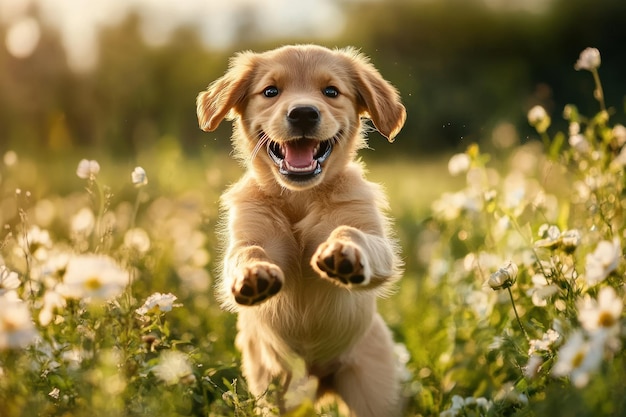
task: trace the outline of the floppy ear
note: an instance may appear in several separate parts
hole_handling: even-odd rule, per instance
[[[356,83],[359,100],[362,107],[360,111],[371,119],[377,130],[392,143],[404,124],[406,119],[406,111],[400,100],[399,94],[395,87],[385,80],[364,55],[353,52],[353,60],[356,72]]]
[[[222,77],[210,84],[206,91],[199,93],[196,100],[198,121],[201,129],[205,131],[212,131],[216,129],[221,122],[231,110],[236,110],[238,106],[243,102],[246,96],[253,68],[251,56],[254,54],[250,52],[245,52],[237,55],[231,59],[228,71]]]

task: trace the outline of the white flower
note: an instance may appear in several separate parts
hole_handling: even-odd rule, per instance
[[[94,212],[90,209],[85,207],[80,210],[73,216],[71,220],[71,224],[70,228],[73,233],[80,234],[89,235],[93,230],[96,222]]]
[[[531,279],[533,283],[533,287],[527,290],[527,295],[531,295],[531,299],[534,305],[539,307],[543,307],[547,305],[547,299],[558,292],[559,289],[557,285],[553,284],[549,284],[545,276],[541,274],[534,274]]]
[[[597,301],[588,296],[579,302],[579,313],[578,318],[583,328],[590,332],[601,330],[605,330],[613,328],[619,325],[620,320],[623,308],[623,303],[621,298],[617,296],[615,290],[611,287],[603,287],[598,294]]]
[[[20,245],[25,252],[32,255],[35,258],[39,260],[43,260],[47,257],[48,251],[52,246],[52,241],[49,232],[34,225],[24,234],[20,238]]]
[[[560,242],[561,231],[558,227],[554,225],[542,224],[538,231],[538,235],[542,238],[534,243],[534,247],[555,248]]]
[[[561,246],[567,251],[573,251],[580,244],[581,240],[581,235],[579,230],[575,229],[570,229],[562,233],[560,238],[561,240]]]
[[[143,316],[151,312],[167,312],[171,311],[173,307],[177,307],[181,305],[173,303],[177,300],[177,297],[171,293],[163,294],[156,292],[149,296],[141,307],[136,310],[137,313]]]
[[[141,167],[137,166],[139,167],[135,167],[131,174],[131,180],[133,184],[137,187],[141,187],[147,185],[148,181],[148,179],[145,170]]]
[[[612,130],[612,134],[615,139],[616,145],[616,146],[620,147],[626,144],[626,127],[620,124],[615,124]]]
[[[432,209],[436,218],[446,221],[456,220],[463,212],[474,213],[481,211],[482,204],[478,198],[469,194],[468,192],[460,191],[454,193],[444,192],[440,199],[433,202]]]
[[[618,167],[622,167],[626,166],[626,147],[623,147],[620,151],[619,153],[612,162],[613,165]]]
[[[591,148],[590,144],[584,136],[580,134],[570,135],[568,141],[571,147],[577,151],[584,154],[589,152]]]
[[[11,167],[17,164],[18,160],[18,156],[16,152],[12,150],[9,150],[4,154],[3,159],[4,164],[8,167]]]
[[[76,173],[79,178],[92,180],[96,177],[100,170],[99,162],[92,160],[82,159],[79,163],[77,168]]]
[[[168,385],[173,385],[179,383],[183,383],[187,384],[195,381],[195,376],[193,375],[192,368],[185,354],[178,351],[167,350],[162,353],[158,364],[153,369],[154,374]]]
[[[530,345],[528,354],[531,356],[537,352],[549,352],[551,348],[560,338],[560,334],[553,329],[549,329],[543,334],[542,339],[536,339],[530,340],[529,345]]]
[[[449,161],[448,165],[448,169],[451,175],[455,176],[462,173],[467,172],[471,164],[470,157],[465,153],[459,153],[452,156]]]
[[[576,331],[559,351],[557,357],[557,361],[552,370],[552,375],[556,377],[569,376],[573,384],[579,388],[586,386],[592,373],[598,370],[602,361],[604,351],[603,344],[598,343],[599,339],[586,340],[581,331]]]
[[[616,269],[621,258],[621,246],[619,238],[615,237],[612,242],[610,241],[600,241],[594,252],[586,256],[586,273],[585,277],[588,285],[593,286],[603,281],[610,273]]]
[[[0,350],[16,348],[23,348],[34,342],[38,335],[32,319],[30,311],[27,304],[18,299],[5,295],[0,297]]]
[[[84,299],[103,301],[111,300],[121,294],[130,281],[129,273],[118,266],[116,262],[111,258],[105,255],[86,254],[73,257],[69,261],[63,277],[63,283],[59,285],[58,292],[67,298]]]
[[[452,398],[452,406],[447,410],[440,413],[440,417],[457,416],[461,413],[460,415],[486,415],[489,410],[492,406],[492,402],[482,397],[477,398],[469,397],[464,398],[458,395],[454,395]]]
[[[492,273],[487,283],[493,290],[505,289],[508,288],[515,283],[517,276],[518,272],[518,268],[516,264],[510,261],[506,265],[498,269],[496,272]]]
[[[54,317],[54,314],[56,310],[64,308],[66,305],[66,301],[61,294],[55,291],[48,291],[44,294],[43,301],[43,306],[38,316],[39,322],[42,326],[47,326],[51,322]]]
[[[544,108],[542,106],[536,105],[530,109],[527,115],[528,120],[530,125],[534,127],[540,133],[544,133],[550,125],[551,120]]]
[[[579,58],[573,67],[577,70],[587,70],[591,71],[596,69],[600,67],[601,62],[601,58],[600,53],[598,49],[589,47],[583,50],[580,54]]]
[[[532,378],[536,377],[544,362],[543,357],[537,354],[532,354],[529,358],[527,365],[523,368],[523,372],[524,376],[528,378]]]
[[[10,291],[13,291],[20,287],[20,282],[19,277],[17,273],[10,270],[4,265],[0,265],[0,296]]]
[[[124,236],[124,246],[137,251],[142,254],[144,254],[150,249],[151,243],[150,239],[147,232],[143,229],[139,228],[134,228],[127,231]]]

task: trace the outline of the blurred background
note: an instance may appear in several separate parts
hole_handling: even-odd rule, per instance
[[[195,95],[225,71],[228,57],[240,49],[264,50],[286,43],[319,43],[330,47],[354,45],[370,56],[383,75],[399,88],[409,113],[407,124],[393,147],[371,135],[372,157],[389,155],[422,156],[462,149],[472,142],[508,145],[533,139],[526,121],[526,111],[535,104],[543,104],[557,123],[565,103],[595,103],[586,99],[593,89],[592,75],[572,69],[580,51],[589,46],[599,48],[604,63],[600,69],[608,105],[613,107],[618,118],[623,118],[626,87],[626,29],[623,20],[626,15],[626,2],[619,0],[310,0],[295,2],[291,0],[178,0],[0,0],[0,153],[9,149],[35,156],[48,157],[87,148],[108,155],[127,158],[167,140],[179,143],[183,153],[191,155],[229,149],[230,126],[225,124],[209,135],[198,130],[195,112]],[[580,108],[583,114],[594,114],[597,108]]]

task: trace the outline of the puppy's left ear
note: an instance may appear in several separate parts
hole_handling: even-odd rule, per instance
[[[406,121],[406,109],[402,104],[397,89],[384,79],[367,58],[360,54],[357,54],[352,56],[356,71],[356,82],[358,95],[361,107],[360,112],[369,117],[378,131],[392,143]]]
[[[211,131],[215,130],[228,114],[232,110],[236,111],[245,100],[253,69],[253,53],[249,52],[243,52],[231,59],[228,71],[222,77],[210,84],[206,91],[201,92],[196,98],[198,121],[201,129],[205,131]]]

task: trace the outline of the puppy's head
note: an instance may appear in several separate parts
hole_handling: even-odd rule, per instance
[[[283,187],[293,190],[310,188],[330,179],[342,170],[364,143],[361,131],[361,117],[370,118],[379,132],[392,141],[404,124],[406,113],[395,88],[385,81],[365,57],[353,49],[332,50],[312,45],[287,46],[259,54],[250,52],[240,53],[233,58],[225,75],[211,84],[207,90],[197,96],[197,113],[200,126],[204,131],[212,131],[228,116],[236,120],[233,142],[239,156],[247,162],[260,182],[276,181]]]

